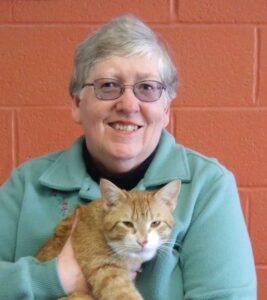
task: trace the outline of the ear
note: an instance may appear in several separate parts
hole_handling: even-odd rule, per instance
[[[177,179],[172,181],[163,187],[159,190],[158,190],[154,196],[154,198],[165,203],[168,207],[169,206],[172,211],[175,209],[176,205],[177,199],[179,195],[181,187],[181,180]]]
[[[115,206],[118,200],[125,196],[124,195],[123,191],[111,182],[108,180],[101,178],[100,181],[100,187],[101,193],[107,207]]]
[[[164,109],[164,120],[163,124],[164,128],[167,127],[168,123],[169,125],[170,115],[170,102],[169,100],[165,100],[167,101],[166,105]]]
[[[72,118],[76,124],[77,123],[80,124],[81,122],[81,112],[80,103],[81,101],[79,97],[74,95],[72,97],[72,101],[71,108]]]

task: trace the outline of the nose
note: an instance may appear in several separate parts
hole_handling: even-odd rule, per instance
[[[116,109],[121,112],[128,114],[135,113],[140,111],[140,100],[135,96],[131,87],[129,86],[130,87],[126,87],[122,95],[117,99],[116,104]]]
[[[139,238],[137,241],[138,244],[142,247],[144,247],[148,242],[147,237],[142,237],[144,238]]]

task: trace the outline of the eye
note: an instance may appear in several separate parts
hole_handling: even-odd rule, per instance
[[[107,90],[120,88],[120,84],[118,82],[114,81],[106,80],[107,81],[103,81],[99,82],[100,86],[98,87],[101,88],[103,90]]]
[[[150,226],[152,227],[150,228],[155,228],[159,226],[161,223],[161,221],[153,221]]]
[[[122,222],[124,226],[125,225],[127,228],[134,228],[134,224],[132,222],[128,221],[124,221]]]
[[[153,83],[147,82],[143,82],[138,84],[138,88],[139,90],[148,91],[153,91],[155,89],[155,85]]]

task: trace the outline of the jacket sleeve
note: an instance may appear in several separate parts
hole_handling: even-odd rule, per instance
[[[235,181],[231,173],[226,172],[218,178],[212,186],[208,186],[205,190],[199,193],[199,198],[196,204],[191,224],[184,240],[181,252],[181,262],[184,284],[184,299],[191,300],[203,299],[207,300],[211,299],[230,300],[238,299],[241,300],[251,300],[256,299],[256,279],[254,261],[250,243],[240,204]]]
[[[0,299],[10,300],[23,299],[27,300],[32,299],[42,299],[55,298],[65,294],[60,283],[57,272],[57,259],[42,263],[33,257],[23,257],[15,261],[17,231],[20,215],[20,210],[22,205],[24,190],[24,179],[17,168],[13,173],[9,180],[0,188],[0,227],[1,225],[0,235]]]

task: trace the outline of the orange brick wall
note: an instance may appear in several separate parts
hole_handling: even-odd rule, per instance
[[[216,157],[236,174],[245,215],[254,248],[259,284],[259,300],[267,300],[267,125],[267,0],[159,0],[155,1],[125,0],[8,0],[0,0],[0,7],[0,182],[5,181],[13,167],[26,160],[44,153],[68,146],[81,131],[70,119],[69,107],[70,99],[67,91],[72,65],[72,58],[75,45],[98,25],[123,12],[133,12],[148,22],[163,35],[171,47],[180,73],[180,84],[179,95],[172,105],[172,116],[169,128],[179,141],[208,155]]]

